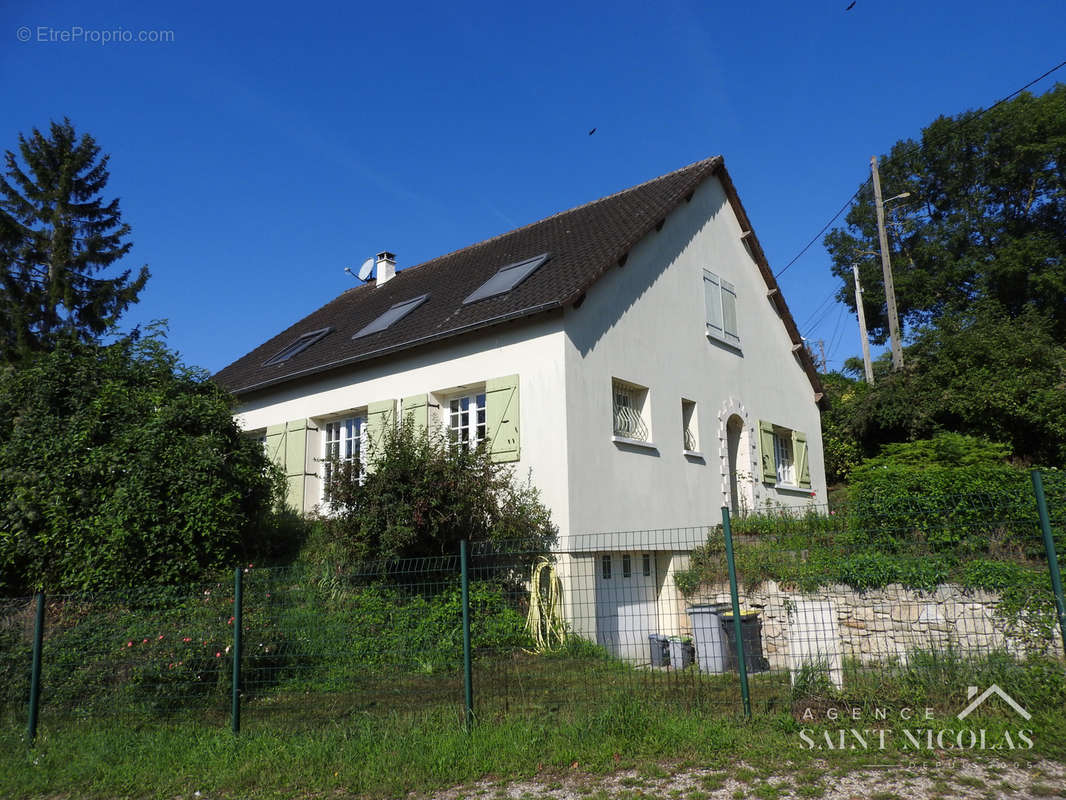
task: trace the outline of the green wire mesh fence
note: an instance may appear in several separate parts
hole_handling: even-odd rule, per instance
[[[470,635],[474,718],[482,725],[516,714],[568,715],[590,721],[617,700],[728,715],[744,712],[745,681],[753,713],[797,713],[797,707],[893,703],[954,708],[971,686],[1006,685],[1019,702],[1041,708],[1066,707],[1063,648],[1044,546],[1032,497],[985,493],[926,500],[743,514],[731,518],[739,625],[735,622],[722,519],[689,528],[572,535],[554,552],[524,552],[502,543],[472,545],[468,558]],[[243,639],[239,660],[238,694],[244,727],[307,724],[378,714],[428,714],[463,721],[464,693],[461,563],[457,553],[437,557],[363,563],[356,568],[331,565],[241,567]],[[152,588],[135,597],[46,596],[39,717],[46,726],[76,717],[126,716],[157,720],[194,718],[222,726],[232,720],[234,579],[228,575],[183,593]],[[0,600],[0,722],[26,725],[35,608],[33,598]],[[1066,526],[1066,497],[1049,496],[1051,537],[1061,554]]]

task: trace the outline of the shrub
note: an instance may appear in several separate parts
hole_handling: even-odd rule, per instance
[[[847,522],[851,541],[894,553],[919,543],[933,551],[962,555],[976,555],[996,550],[1030,559],[1043,559],[1043,545],[1036,533],[1037,512],[1029,472],[1006,465],[979,465],[955,467],[934,466],[928,467],[872,461],[853,471]],[[1056,470],[1046,470],[1043,476],[1048,495],[1066,499],[1066,474]],[[1058,535],[1061,540],[1066,506],[1060,503],[1054,510]]]
[[[557,530],[535,487],[528,481],[517,481],[509,465],[495,463],[483,447],[472,449],[450,446],[442,436],[416,430],[406,421],[397,426],[388,426],[379,444],[371,443],[370,460],[374,465],[363,477],[352,464],[334,463],[330,471],[335,476],[330,485],[330,516],[322,521],[331,541],[339,543],[350,563],[458,553],[460,540],[496,543],[516,552],[534,554],[546,552],[556,540]]]
[[[0,371],[0,595],[44,588],[50,592],[127,590],[141,584],[175,585],[194,581],[212,569],[242,562],[255,547],[259,532],[268,527],[281,479],[257,443],[243,435],[232,418],[232,399],[203,373],[186,367],[164,345],[160,334],[131,336],[109,346],[67,342],[21,366]]]

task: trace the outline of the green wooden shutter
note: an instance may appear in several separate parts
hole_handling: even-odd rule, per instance
[[[772,423],[759,420],[759,456],[763,483],[777,483],[777,475],[774,445],[774,427]]]
[[[802,488],[811,488],[811,483],[808,459],[807,437],[805,433],[798,431],[792,431],[793,447],[796,469],[796,473],[798,485]]]
[[[286,424],[268,426],[266,436],[266,452],[269,459],[274,463],[284,468],[285,466],[285,444]]]
[[[304,510],[307,445],[307,433],[308,423],[307,419],[289,421],[286,426],[285,459],[285,468],[288,481],[288,491],[287,496],[288,504],[302,514]]]
[[[396,416],[396,399],[389,399],[368,404],[367,429],[367,438],[369,450],[367,461],[368,466],[373,464],[379,456],[384,442],[384,435],[389,425],[394,423]]]
[[[490,456],[494,462],[508,462],[520,460],[520,417],[519,394],[519,375],[512,375],[486,381],[486,436],[489,440]]]
[[[411,426],[416,435],[421,436],[428,428],[428,394],[421,394],[402,399],[402,412],[404,420]]]
[[[266,449],[268,457],[283,470],[287,480],[286,504],[301,514],[304,510],[307,445],[307,436],[308,422],[306,418],[268,427],[266,437]]]

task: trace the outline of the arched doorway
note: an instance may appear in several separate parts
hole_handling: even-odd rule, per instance
[[[748,482],[745,472],[746,465],[741,456],[747,452],[746,443],[747,438],[744,423],[740,416],[733,414],[727,420],[726,428],[729,489],[729,502],[731,513],[735,515],[740,513],[742,509],[742,498],[747,505],[746,495]]]

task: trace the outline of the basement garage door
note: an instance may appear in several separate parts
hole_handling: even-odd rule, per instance
[[[632,552],[603,552],[596,555],[596,620],[597,642],[614,655],[632,661],[645,662],[649,660],[648,635],[658,631],[657,602],[657,586],[655,572],[655,560],[652,553]]]

